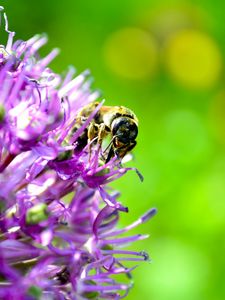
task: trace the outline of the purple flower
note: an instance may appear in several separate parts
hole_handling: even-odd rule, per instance
[[[4,13],[8,41],[7,46],[0,46],[0,299],[120,299],[126,295],[132,285],[131,272],[139,261],[149,260],[147,252],[122,250],[127,244],[146,238],[146,235],[123,235],[136,226],[149,220],[155,213],[157,209],[152,209],[132,224],[122,229],[117,228],[120,213],[129,211],[118,200],[118,193],[108,188],[107,184],[124,175],[127,171],[136,169],[122,167],[117,158],[113,158],[106,164],[101,163],[101,148],[97,145],[86,145],[79,152],[75,150],[77,140],[86,128],[103,103],[101,102],[87,120],[72,136],[72,141],[68,142],[68,138],[76,120],[77,112],[86,105],[94,101],[99,97],[98,93],[90,90],[89,72],[84,72],[75,78],[72,67],[63,78],[47,67],[58,53],[57,48],[41,60],[38,55],[38,49],[47,42],[46,36],[37,35],[25,42],[21,41],[13,42],[14,33],[8,30],[7,18]],[[124,274],[128,279],[125,284],[117,281],[118,274]],[[132,261],[136,264],[131,268],[126,267],[126,261]]]

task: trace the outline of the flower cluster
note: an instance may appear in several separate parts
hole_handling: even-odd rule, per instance
[[[147,237],[146,235],[132,235],[128,236],[123,234],[140,224],[147,221],[155,214],[156,210],[152,209],[126,228],[116,229],[120,212],[128,212],[127,208],[117,201],[118,195],[107,184],[125,174],[130,169],[120,166],[117,158],[113,158],[106,164],[101,163],[101,148],[98,144],[90,148],[87,144],[80,152],[74,151],[77,140],[100,108],[103,103],[99,104],[87,120],[73,135],[73,142],[67,143],[68,136],[76,121],[77,112],[89,103],[93,102],[99,97],[98,92],[91,92],[87,71],[76,77],[71,67],[63,78],[47,67],[58,53],[57,48],[44,58],[39,58],[38,49],[46,43],[47,39],[45,35],[37,35],[25,42],[21,41],[13,42],[14,33],[8,30],[7,18],[4,14],[8,40],[6,46],[0,46],[0,299],[119,299],[125,296],[132,285],[131,272],[134,267],[125,267],[125,261],[144,261],[149,259],[147,253],[122,250],[127,244]],[[124,274],[127,279],[124,284],[118,281],[118,274]]]

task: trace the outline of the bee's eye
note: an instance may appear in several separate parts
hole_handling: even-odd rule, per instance
[[[118,140],[123,143],[129,143],[130,141],[134,141],[136,138],[138,133],[138,129],[137,125],[134,120],[128,117],[117,117],[113,122],[111,128],[112,126],[112,132],[113,136],[117,136]]]

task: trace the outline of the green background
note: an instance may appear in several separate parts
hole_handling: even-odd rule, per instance
[[[150,239],[132,245],[133,249],[149,251],[153,263],[143,263],[134,272],[135,285],[127,299],[177,300],[184,299],[225,300],[225,241],[224,237],[225,221],[225,94],[224,82],[225,32],[224,13],[225,9],[223,1],[206,0],[202,1],[122,0],[103,0],[87,1],[79,0],[49,1],[9,0],[0,2],[5,7],[9,20],[9,29],[16,31],[16,39],[27,39],[37,33],[46,32],[49,37],[49,42],[42,51],[43,55],[48,53],[53,47],[59,47],[62,53],[50,66],[57,72],[62,72],[70,65],[74,65],[79,73],[86,69],[90,69],[94,79],[93,87],[101,90],[109,105],[124,105],[134,110],[140,120],[139,129],[138,144],[134,152],[134,161],[128,164],[138,168],[144,176],[144,183],[140,182],[135,172],[131,172],[112,185],[122,192],[121,201],[131,209],[128,215],[122,216],[121,223],[127,224],[153,206],[158,208],[158,213],[151,222],[145,224],[132,232],[151,233]]]

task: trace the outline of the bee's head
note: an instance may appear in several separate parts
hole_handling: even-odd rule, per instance
[[[113,138],[115,135],[119,143],[128,144],[136,139],[138,132],[138,128],[137,124],[135,120],[127,116],[122,116],[115,119],[114,119],[111,125],[111,131],[112,129]]]

